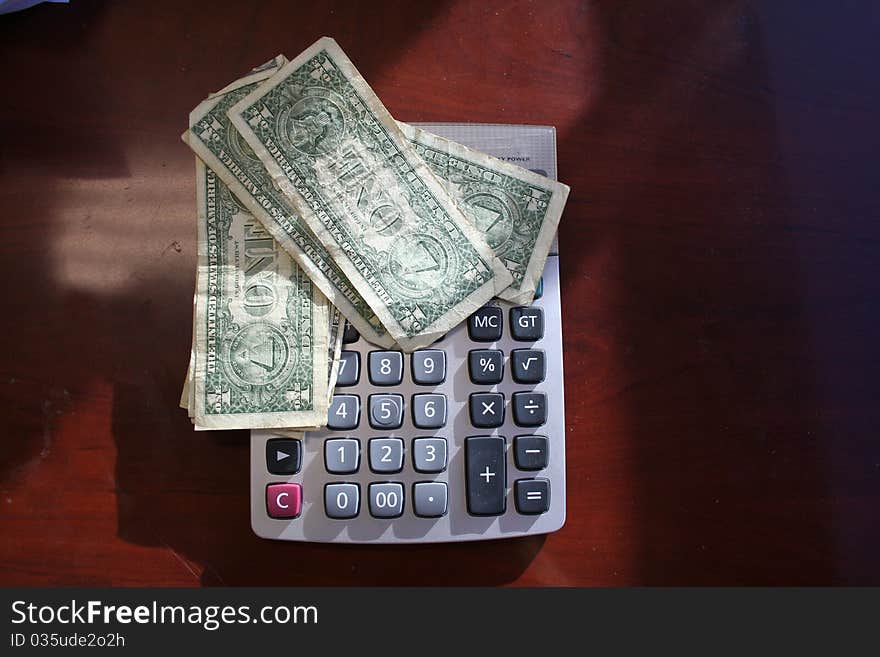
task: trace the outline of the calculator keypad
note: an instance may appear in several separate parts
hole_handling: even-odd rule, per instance
[[[451,332],[444,341],[408,354],[395,349],[383,349],[365,341],[346,324],[336,391],[330,401],[327,428],[307,433],[305,439],[282,438],[266,430],[259,450],[263,480],[259,502],[266,525],[257,532],[262,535],[334,542],[417,542],[423,540],[463,540],[554,531],[564,519],[564,447],[550,444],[563,437],[561,386],[555,383],[558,366],[558,315],[539,306],[513,306],[493,303],[476,310],[462,327]],[[284,477],[298,489],[275,489],[286,481],[272,481],[268,476]],[[559,298],[555,282],[549,293],[552,301]]]

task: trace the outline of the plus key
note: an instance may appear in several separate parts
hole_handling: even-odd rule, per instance
[[[506,478],[505,439],[501,436],[476,436],[465,438],[465,449],[467,501],[468,512],[472,515],[479,516],[501,515],[506,511]]]

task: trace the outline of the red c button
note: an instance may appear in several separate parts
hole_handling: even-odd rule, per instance
[[[299,516],[301,512],[302,500],[302,492],[301,485],[293,483],[291,484],[286,483],[284,484],[268,484],[266,490],[266,502],[268,514],[271,518],[285,519],[286,518],[295,518]]]

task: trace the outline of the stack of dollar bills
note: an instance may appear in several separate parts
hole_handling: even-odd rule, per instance
[[[433,343],[494,297],[524,305],[532,300],[569,191],[567,186],[393,119],[334,39],[322,38],[293,60],[279,56],[205,99],[192,113],[183,139],[196,154],[198,257],[190,363],[181,400],[197,429],[270,428],[296,432],[325,425],[338,364],[345,319],[370,343],[409,352]]]

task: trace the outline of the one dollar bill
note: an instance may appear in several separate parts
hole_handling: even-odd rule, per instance
[[[294,427],[324,425],[328,406],[329,339],[330,321],[328,301],[305,274],[242,205],[211,169],[198,160],[196,173],[199,222],[199,262],[197,278],[195,335],[190,386],[192,422],[201,429]]]
[[[335,388],[339,372],[345,320],[338,309],[331,304],[330,308],[329,327],[328,358],[328,395],[331,397]]]
[[[274,66],[266,65],[211,95],[190,114],[190,128],[182,134],[182,139],[223,181],[247,209],[306,272],[323,293],[367,340],[384,347],[393,346],[393,340],[383,327],[380,320],[301,219],[290,203],[273,183],[272,179],[249,145],[232,126],[226,110],[253,91],[287,61],[282,55],[273,60]]]
[[[399,121],[399,126],[418,154],[443,183],[464,214],[485,237],[490,247],[514,279],[510,286],[498,293],[499,298],[518,304],[529,304],[532,300],[569,193],[569,186]]]
[[[340,360],[343,337],[344,320],[338,310],[331,306],[330,311],[328,330],[329,337],[328,348],[328,397],[331,397],[335,388],[340,366]],[[195,307],[198,296],[194,294],[193,333],[193,339],[189,363],[186,374],[180,400],[180,407],[187,410],[190,417],[194,415],[193,409],[194,407],[192,379],[193,375],[196,349],[196,320]],[[288,428],[288,433],[296,433],[293,437],[301,437],[299,429]],[[319,427],[303,427],[307,429],[315,429]],[[196,426],[197,431],[203,428]]]
[[[228,116],[295,209],[401,348],[408,351],[431,343],[512,283],[512,277],[424,162],[417,156],[398,126],[334,40],[322,38],[228,110]]]

